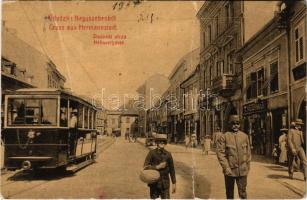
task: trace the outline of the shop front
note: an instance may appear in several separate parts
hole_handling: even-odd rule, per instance
[[[272,135],[270,126],[271,126],[270,120],[270,116],[268,115],[267,100],[257,100],[259,101],[248,103],[244,105],[243,106],[243,129],[245,133],[248,133],[253,154],[262,155],[266,155],[268,152],[270,148],[269,147],[272,140]]]

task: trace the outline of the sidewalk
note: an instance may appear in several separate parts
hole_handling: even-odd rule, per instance
[[[301,172],[295,172],[293,180],[289,179],[288,176],[287,167],[279,165],[268,163],[266,159],[262,160],[257,157],[257,159],[251,161],[251,169],[248,178],[248,197],[256,199],[261,198],[269,199],[278,198],[282,199],[287,198],[302,198],[306,192],[306,185]],[[173,153],[174,161],[187,163],[191,168],[195,169],[196,177],[204,177],[204,181],[200,180],[195,186],[195,190],[202,190],[203,187],[210,187],[210,197],[206,198],[225,198],[224,178],[222,172],[222,170],[218,162],[215,152],[212,152],[208,155],[203,155],[201,149],[197,148],[189,148],[187,151],[184,146],[181,145],[167,144],[166,149]],[[144,145],[145,141],[145,138],[138,138],[138,142]],[[206,182],[207,179],[209,183],[202,184],[202,182]],[[155,147],[151,146],[150,149]]]

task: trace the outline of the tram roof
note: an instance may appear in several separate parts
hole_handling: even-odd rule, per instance
[[[54,88],[22,88],[24,89],[20,89],[12,91],[5,91],[5,94],[12,95],[24,95],[28,94],[35,95],[61,95],[61,94],[70,96],[74,98],[74,99],[90,105],[94,107],[97,109],[89,100],[81,96],[74,93],[74,92],[62,89]]]

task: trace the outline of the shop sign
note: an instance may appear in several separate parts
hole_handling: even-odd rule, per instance
[[[243,115],[248,115],[257,113],[266,111],[267,109],[267,101],[258,101],[256,102],[250,103],[243,106]]]

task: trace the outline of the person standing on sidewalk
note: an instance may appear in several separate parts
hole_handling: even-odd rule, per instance
[[[291,179],[293,179],[293,175],[295,162],[295,158],[299,158],[302,166],[302,171],[304,175],[304,180],[306,180],[306,157],[305,152],[303,148],[304,142],[303,134],[301,130],[301,126],[304,124],[302,120],[301,119],[297,119],[295,122],[295,128],[291,128],[289,131],[288,136],[289,159],[289,163],[288,167],[289,177]]]
[[[279,130],[283,133],[282,134],[279,138],[279,144],[280,152],[279,159],[279,163],[286,163],[287,161],[287,135],[288,129],[284,128],[283,128]]]
[[[155,141],[157,145],[157,148],[150,151],[149,152],[145,160],[144,165],[144,169],[154,169],[159,171],[160,175],[160,179],[156,182],[148,185],[150,188],[150,198],[152,199],[156,199],[160,196],[162,200],[163,199],[170,199],[170,195],[169,191],[170,185],[170,181],[169,177],[170,175],[173,186],[172,184],[172,193],[176,193],[176,181],[175,170],[173,160],[171,153],[164,149],[164,148],[167,143],[167,138],[166,134],[156,134],[156,138]]]
[[[217,146],[217,142],[220,136],[224,134],[222,133],[220,128],[218,125],[216,128],[216,132],[213,133],[213,138],[212,136],[213,142],[213,148],[215,148],[216,150]]]
[[[230,131],[226,132],[218,139],[217,144],[217,156],[223,171],[225,179],[226,195],[227,199],[234,199],[234,183],[236,182],[238,189],[239,196],[242,200],[247,198],[246,185],[247,187],[247,177],[250,167],[251,153],[248,135],[243,132],[239,130],[240,126],[240,120],[238,115],[231,115],[229,118],[231,129]]]

